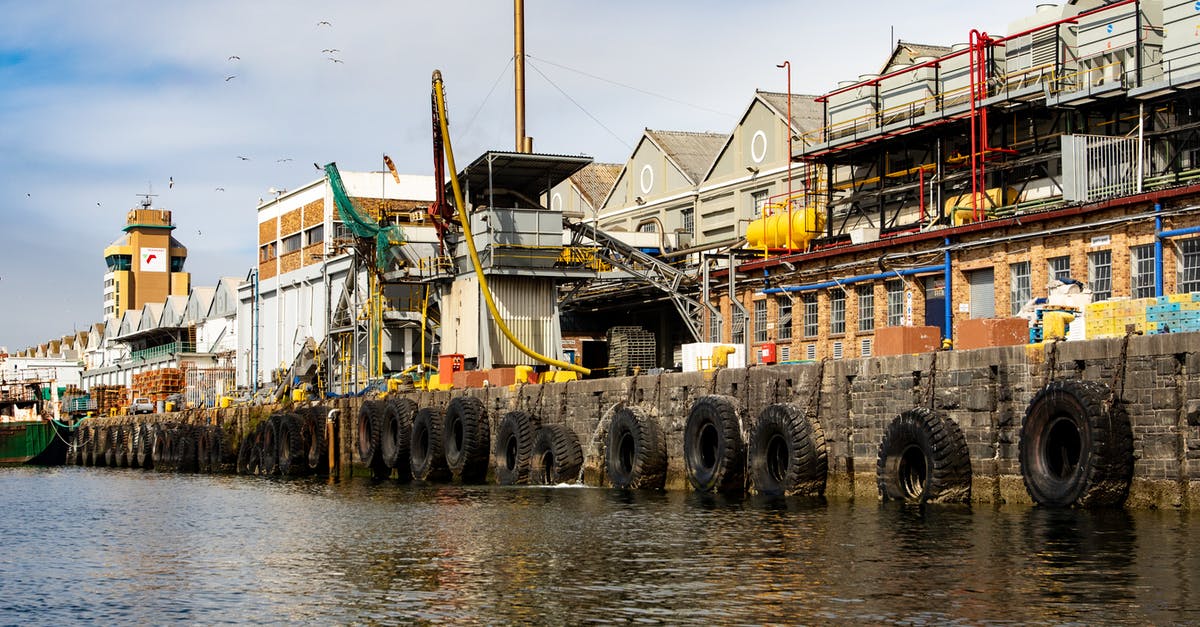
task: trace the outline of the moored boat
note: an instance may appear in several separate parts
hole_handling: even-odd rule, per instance
[[[57,436],[56,426],[49,416],[43,416],[42,410],[45,405],[41,382],[21,382],[9,384],[0,384],[0,464],[13,464],[34,463],[49,464],[62,463],[65,447]]]

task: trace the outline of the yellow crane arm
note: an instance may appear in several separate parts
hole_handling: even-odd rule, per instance
[[[444,92],[444,87],[440,70],[435,70],[433,74],[433,85],[442,140],[458,214],[464,233],[470,258],[490,315],[507,339],[524,354],[540,362],[586,375],[590,374],[590,369],[539,354],[522,343],[511,331],[500,315],[489,288],[478,257],[469,224],[469,217],[466,213],[466,206],[458,178],[449,134]]]

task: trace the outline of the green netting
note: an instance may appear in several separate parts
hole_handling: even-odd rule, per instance
[[[379,271],[386,271],[391,261],[399,256],[395,249],[405,243],[405,234],[402,228],[396,225],[382,226],[368,215],[357,210],[346,192],[336,164],[331,162],[324,167],[329,181],[340,217],[345,226],[358,238],[374,238],[376,242],[376,263]]]

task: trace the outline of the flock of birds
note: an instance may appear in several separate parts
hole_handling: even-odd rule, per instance
[[[335,64],[344,64],[344,61],[336,56],[342,52],[337,48],[323,48],[321,52],[327,60]],[[316,28],[332,28],[332,22],[325,20],[316,22]],[[229,55],[226,62],[233,63],[237,63],[241,61],[240,55]],[[239,77],[238,74],[228,74],[223,80],[227,83]],[[275,160],[276,163],[286,163],[294,160],[290,157],[283,157]],[[168,178],[168,188],[173,190],[175,183],[173,176]],[[251,157],[243,155],[237,155],[237,159],[243,161],[250,161]],[[226,187],[218,186],[214,188],[214,192],[224,192]],[[313,163],[314,168],[320,171],[324,170],[317,163]],[[27,192],[26,196],[32,199],[32,194]],[[97,206],[102,206],[101,202],[96,202]],[[198,229],[197,235],[203,235]]]

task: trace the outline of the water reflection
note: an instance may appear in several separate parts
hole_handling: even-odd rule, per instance
[[[0,471],[0,535],[7,549],[0,571],[5,590],[0,606],[0,623],[126,622],[287,623],[304,624],[430,622],[505,624],[659,621],[669,623],[1020,623],[1187,622],[1197,620],[1199,558],[1187,512],[1085,512],[1024,508],[947,506],[916,508],[895,504],[625,491],[591,488],[413,486],[363,480],[336,484],[79,469]]]

